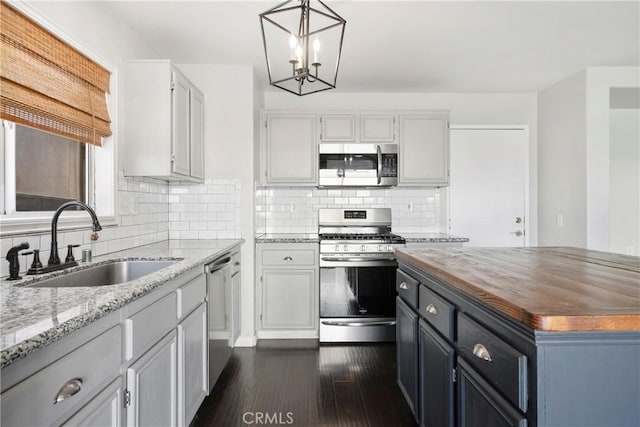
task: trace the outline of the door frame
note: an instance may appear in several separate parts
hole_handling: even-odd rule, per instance
[[[529,247],[531,243],[531,224],[538,220],[536,213],[532,211],[531,207],[530,182],[531,156],[530,151],[531,145],[529,125],[449,125],[449,140],[451,144],[451,130],[513,130],[525,132],[525,167],[524,212],[525,216],[524,221],[524,246]],[[446,234],[450,229],[450,190],[447,186],[445,192],[446,203],[443,204],[445,208],[445,212],[441,212],[446,219]],[[538,238],[532,240],[536,243]]]

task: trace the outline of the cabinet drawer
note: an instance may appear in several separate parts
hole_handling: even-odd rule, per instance
[[[455,306],[432,291],[423,285],[419,286],[419,314],[425,319],[448,340],[453,342],[455,338],[455,329],[454,325],[455,319]]]
[[[418,309],[418,296],[419,282],[402,271],[397,269],[396,276],[396,289],[399,296],[413,308],[416,310]]]
[[[493,334],[463,314],[458,314],[458,347],[461,356],[469,363],[490,383],[510,401],[525,413],[527,409],[527,357]]]
[[[177,316],[177,294],[173,292],[126,319],[125,324],[126,328],[125,332],[126,340],[125,356],[127,361],[136,358],[173,328],[175,327]]]
[[[201,303],[205,299],[206,293],[206,280],[204,275],[201,275],[176,290],[178,303],[178,318],[181,318],[187,315]]]
[[[266,249],[262,251],[262,266],[276,266],[280,267],[289,266],[314,266],[317,262],[317,252],[312,249],[301,249],[297,250],[285,249]]]
[[[76,410],[110,381],[118,376],[121,360],[121,330],[119,325],[107,331],[3,393],[0,398],[1,414],[1,425],[6,426],[29,426],[48,425],[53,423],[71,410]],[[73,385],[80,388],[75,394],[69,391],[66,398],[54,404],[55,399],[62,392],[62,388],[66,383],[68,390],[73,390],[71,380],[76,380]]]

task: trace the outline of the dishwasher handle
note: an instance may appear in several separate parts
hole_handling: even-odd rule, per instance
[[[230,255],[221,260],[205,265],[205,271],[208,275],[224,268],[232,263]]]

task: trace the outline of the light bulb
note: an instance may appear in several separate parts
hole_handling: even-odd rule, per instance
[[[302,48],[299,46],[298,45],[295,49],[295,55],[297,62],[297,68],[303,68],[302,59]]]
[[[320,43],[318,39],[316,38],[313,43],[314,54],[313,57],[313,63],[316,64],[320,64],[319,53],[320,47]]]
[[[295,49],[295,48],[297,45],[297,39],[293,33],[292,32],[289,41],[289,45],[291,49]]]

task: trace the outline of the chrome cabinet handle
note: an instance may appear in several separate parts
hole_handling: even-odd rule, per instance
[[[61,402],[66,399],[71,397],[81,391],[82,381],[80,378],[75,378],[68,381],[61,387],[53,401],[54,404]]]
[[[428,304],[426,308],[426,312],[431,313],[429,314],[437,315],[438,313],[438,311],[434,304]]]
[[[523,235],[523,232],[519,230],[515,230],[517,231],[511,232],[510,233],[515,235],[515,236],[519,237]]]
[[[491,356],[488,350],[484,345],[480,344],[475,344],[473,348],[473,354],[477,357],[486,361],[491,362],[492,360]]]
[[[403,282],[399,285],[400,289],[407,290],[408,290],[408,286],[406,282]]]
[[[292,258],[293,257],[287,256],[283,258],[283,260],[287,261],[291,261],[294,259]]]

